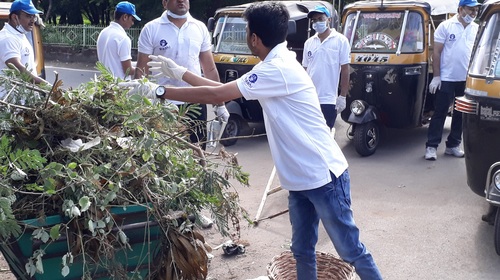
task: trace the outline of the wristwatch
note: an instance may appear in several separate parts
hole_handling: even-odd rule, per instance
[[[155,92],[157,98],[162,98],[166,91],[166,88],[164,86],[160,85],[155,89]]]

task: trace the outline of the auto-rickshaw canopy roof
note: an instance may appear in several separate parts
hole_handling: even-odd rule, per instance
[[[317,5],[323,5],[329,9],[332,13],[332,17],[337,17],[337,12],[333,10],[332,4],[326,1],[276,1],[283,3],[287,8],[289,12],[291,20],[297,20],[301,19],[306,18],[309,11],[314,9]],[[216,10],[216,15],[222,13],[241,13],[248,7],[253,3],[248,3],[246,4],[231,6],[224,7]]]
[[[487,11],[491,9],[492,7],[497,6],[497,7],[500,6],[500,0],[486,0],[481,7],[480,12],[478,16],[478,17],[481,21],[483,18],[487,13]]]
[[[458,5],[459,1],[457,0],[424,0],[427,2],[431,5],[431,15],[437,15],[444,14],[457,13],[458,9]]]
[[[346,6],[344,10],[348,8],[365,7],[372,7],[376,5],[379,6],[383,5],[388,7],[393,6],[420,6],[430,10],[430,15],[436,15],[453,13],[457,13],[458,6],[459,0],[415,0],[411,1],[393,0],[376,1],[360,1],[352,3]]]

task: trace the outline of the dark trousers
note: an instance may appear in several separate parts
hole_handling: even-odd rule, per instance
[[[199,106],[199,115],[198,112],[188,112],[189,119],[187,124],[190,128],[189,137],[191,143],[196,143],[203,142],[200,145],[204,150],[206,146],[207,134],[207,104],[189,104],[189,106]],[[182,104],[177,106],[183,106]]]
[[[449,82],[441,81],[441,88],[435,93],[435,110],[430,122],[428,130],[428,139],[426,143],[426,147],[432,147],[437,148],[442,139],[443,130],[449,107],[454,103],[455,97],[464,96],[465,82]],[[446,147],[452,148],[460,145],[462,137],[462,113],[453,109],[450,135],[447,136]]]
[[[336,120],[337,115],[336,106],[332,104],[320,104],[321,110],[323,114],[326,121],[327,126],[331,129],[333,128]]]

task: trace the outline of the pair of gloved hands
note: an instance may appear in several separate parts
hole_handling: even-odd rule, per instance
[[[154,78],[165,76],[177,80],[182,80],[182,77],[187,70],[187,68],[178,65],[172,60],[168,58],[161,56],[157,56],[151,55],[148,57],[152,60],[147,63],[150,68],[151,72],[160,72],[152,76]],[[159,85],[155,83],[138,79],[119,83],[118,85],[126,88],[130,88],[129,94],[139,94],[145,96],[150,99],[155,100],[156,98],[155,90]]]
[[[150,55],[149,57],[151,61],[147,63],[151,72],[159,72],[152,77],[156,78],[164,76],[181,81],[183,76],[186,72],[187,68],[176,64],[173,60],[163,56]],[[135,79],[130,81],[118,83],[118,85],[122,87],[130,88],[129,94],[140,94],[152,100],[157,100],[155,92],[159,85],[152,82]],[[230,115],[225,105],[214,105],[214,112],[217,119],[226,122],[228,121]]]

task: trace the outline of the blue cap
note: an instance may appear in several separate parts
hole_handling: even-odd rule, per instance
[[[23,11],[30,15],[37,14],[43,14],[43,12],[39,10],[37,10],[31,1],[32,0],[15,0],[12,4],[10,9],[10,13],[12,13],[18,11]]]
[[[319,5],[315,7],[313,11],[312,9],[308,14],[308,18],[312,18],[312,17],[314,13],[320,13],[324,14],[329,18],[331,17],[331,13],[330,12],[326,7],[322,5]],[[468,0],[471,1],[476,1],[474,0]]]
[[[135,8],[135,5],[127,1],[122,1],[122,2],[117,3],[115,11],[120,12],[126,14],[132,15],[136,20],[141,21],[141,19],[137,16]]]
[[[466,6],[471,7],[480,6],[481,4],[476,1],[478,0],[460,0],[459,5],[461,7]]]

